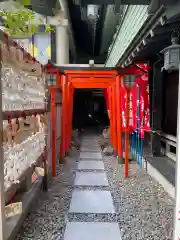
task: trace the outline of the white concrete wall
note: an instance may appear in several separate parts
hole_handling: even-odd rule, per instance
[[[70,17],[68,5],[68,1],[66,0],[59,0],[59,1],[62,11],[64,11],[64,15],[67,20],[68,18],[68,25],[67,29],[69,36],[69,44],[73,58],[76,59],[76,49],[74,37],[72,29],[71,19]]]
[[[69,37],[67,29],[67,27],[65,26],[58,25],[60,26],[56,26],[56,63],[57,65],[68,64],[69,62]]]

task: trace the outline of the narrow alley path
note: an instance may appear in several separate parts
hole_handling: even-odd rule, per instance
[[[98,136],[89,135],[82,138],[80,155],[75,157],[73,156],[68,157],[67,162],[65,166],[58,166],[57,175],[49,189],[48,193],[42,193],[32,207],[30,213],[24,222],[21,230],[16,239],[17,240],[100,240],[137,240],[147,239],[156,240],[160,239],[167,240],[172,239],[173,221],[173,201],[164,191],[158,183],[142,170],[137,169],[136,164],[131,164],[130,169],[130,178],[123,181],[123,166],[118,166],[117,161],[115,157],[102,157],[100,148],[98,144]]]

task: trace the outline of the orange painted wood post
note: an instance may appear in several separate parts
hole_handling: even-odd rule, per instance
[[[117,123],[116,121],[117,127],[117,149],[118,159],[118,163],[121,163],[122,161],[122,117],[121,100],[121,82],[120,82],[121,80],[119,75],[117,76],[116,77],[116,97],[117,111],[116,109],[117,115]]]
[[[112,120],[112,143],[114,151],[115,151],[115,138],[114,123],[114,116],[115,118],[114,111],[114,95],[113,97],[114,89],[112,85],[111,90],[111,107],[112,111],[110,112],[112,112],[111,116]]]
[[[65,120],[64,125],[65,123],[65,130],[64,128],[65,132],[64,136],[65,142],[64,141],[65,146],[65,156],[66,156],[68,148],[67,147],[68,130],[68,86],[67,79],[66,77],[65,90],[65,109],[64,107]]]
[[[110,118],[110,142],[112,146],[113,144],[113,136],[112,121],[112,90],[111,92],[112,88],[110,86],[108,89],[109,106],[109,108],[110,114],[109,112]]]
[[[66,107],[67,105],[66,110],[66,115],[67,113],[66,118],[67,116],[66,121],[66,153],[68,152],[69,148],[69,121],[70,111],[69,109],[70,105],[69,107],[70,101],[70,83],[67,83],[66,92],[67,90],[66,97]]]
[[[57,92],[56,88],[51,88],[51,114],[52,130],[52,136],[51,134],[52,140],[52,176],[55,177],[56,175],[56,90]]]
[[[125,137],[125,170],[124,168],[125,172],[125,178],[129,177],[128,176],[129,160],[129,110],[130,94],[128,87],[126,90],[127,91],[126,100],[126,108],[125,112],[126,120]]]
[[[61,162],[62,152],[62,145],[63,133],[62,128],[63,116],[62,112],[63,114],[63,108],[62,99],[61,102],[61,116],[60,123],[58,124],[62,125],[60,127],[60,138],[61,136],[60,145],[60,149],[59,147],[60,151],[59,156],[60,157],[59,162]],[[61,91],[61,99],[63,97],[62,92],[62,75],[59,74],[59,88]]]
[[[70,94],[71,92],[70,105],[70,112],[69,125],[70,127],[69,132],[70,144],[71,146],[72,134],[72,124],[73,110],[73,100],[74,90],[72,86],[72,85],[71,83]]]
[[[56,85],[58,90],[62,91],[62,87],[61,76],[60,72],[57,72],[56,79]],[[61,157],[61,148],[62,134],[62,104],[61,107],[61,119],[58,119],[58,123],[61,125],[60,128],[60,137],[61,137],[59,149],[60,149],[60,152],[58,154],[59,157]]]
[[[65,125],[66,121],[66,76],[64,75],[63,74],[61,78],[62,84],[62,122],[61,126],[62,126],[61,130],[62,134],[61,149],[61,153],[60,162],[62,165],[65,161],[65,153],[66,149],[65,151],[66,138],[65,140],[66,134],[66,123]]]
[[[72,132],[71,134],[72,130],[72,119],[71,121],[72,117],[72,85],[69,81],[68,86],[68,122],[67,120],[68,126],[68,149],[70,148],[71,142]]]
[[[72,137],[73,125],[73,120],[74,106],[74,89],[72,85],[72,110],[71,123],[71,135]]]
[[[113,125],[113,114],[112,101],[112,86],[110,91],[111,93],[111,106],[110,104],[111,110],[111,129],[112,143],[112,148],[114,143],[113,140],[114,142],[114,138]]]
[[[63,117],[63,75],[61,75],[61,81],[59,82],[61,82],[60,86],[61,84],[62,98],[62,102],[61,117],[61,136],[60,151],[60,162],[61,164],[61,160],[63,157],[63,136],[64,138],[63,134],[64,136],[63,129],[63,120],[64,122]]]
[[[68,83],[67,86],[67,107],[68,105],[67,110],[67,114],[68,112],[67,119],[67,143],[66,141],[67,146],[67,150],[66,150],[68,153],[69,149],[69,143],[70,139],[69,135],[70,129],[69,123],[70,115],[70,108],[69,110],[70,104],[70,97],[71,99],[70,94],[70,83]]]
[[[116,154],[117,152],[117,122],[116,124],[117,119],[116,104],[116,84],[114,83],[112,87],[112,100],[113,116],[113,126],[114,138],[113,143],[114,141],[114,148]]]
[[[116,88],[116,81],[114,84],[114,97],[115,101],[114,105],[115,113],[115,143],[116,155],[117,153],[118,142],[117,135],[117,103]]]

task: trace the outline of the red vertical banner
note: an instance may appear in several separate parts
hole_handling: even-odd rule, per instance
[[[148,83],[149,77],[149,64],[137,64],[139,67],[145,71],[138,80],[137,84],[138,83],[140,87],[140,112],[141,126],[141,130],[148,131],[150,130],[150,126],[149,122],[150,118],[149,103],[149,81]]]
[[[136,129],[137,112],[137,89],[138,85],[136,83],[135,86],[131,89],[132,99],[132,114],[133,120],[132,129],[131,129],[132,131]]]
[[[149,81],[148,83],[149,77],[149,64],[137,64],[139,67],[145,71],[145,73],[141,75],[141,78],[139,79],[139,83],[141,95],[141,117],[142,115],[141,124],[141,129],[146,130],[144,131],[148,131],[150,130],[149,117],[150,119],[149,102]],[[142,106],[143,104],[143,108]]]
[[[130,90],[129,97],[129,131],[132,131],[133,125],[133,118],[132,111],[133,113],[132,108],[133,110],[132,105],[132,93]]]
[[[126,125],[125,111],[126,109],[126,100],[127,94],[126,90],[122,84],[121,93],[122,93],[121,98],[121,102],[122,116],[122,130],[125,131]]]
[[[145,104],[144,117],[144,130],[146,131],[150,131],[150,112],[149,97],[149,85],[147,85],[145,93],[144,106]]]
[[[129,121],[129,130],[132,131],[136,129],[137,117],[141,118],[140,119],[140,124],[141,130],[149,131],[150,130],[149,117],[149,86],[148,81],[149,69],[149,65],[147,64],[137,64],[138,67],[136,71],[135,69],[133,73],[139,75],[136,80],[136,84],[131,88],[129,98],[129,108],[130,112]],[[126,90],[123,85],[122,88],[122,95],[121,99],[122,99],[121,103],[122,109],[122,130],[125,131],[126,125],[126,120],[125,116],[126,108],[126,100],[127,94]],[[140,104],[140,116],[137,116],[137,105]],[[138,99],[137,92],[137,88],[140,88],[140,99]],[[132,72],[129,73],[132,74]]]

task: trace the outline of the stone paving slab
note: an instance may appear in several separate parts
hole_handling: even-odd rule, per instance
[[[77,186],[108,186],[108,182],[107,177],[105,172],[76,172],[76,175],[74,185]]]
[[[96,139],[96,141],[92,139],[83,139],[85,140],[81,140],[81,144],[83,145],[84,144],[90,144],[99,146],[99,143]]]
[[[99,148],[100,147],[99,144],[92,143],[86,142],[88,143],[83,143],[82,142],[81,147],[89,148],[87,149],[92,148]]]
[[[112,199],[111,194],[109,191],[95,190],[96,191],[86,190],[73,190],[72,197],[71,201],[70,206],[69,212],[72,213],[115,213],[115,209],[114,208]]]
[[[100,152],[80,152],[80,159],[94,159],[92,160],[98,159],[96,160],[101,159],[102,159],[102,156]]]
[[[118,223],[97,222],[96,222],[68,222],[66,228],[65,233],[64,240],[121,240],[120,230],[118,224]]]
[[[83,137],[82,136],[81,141],[86,141],[90,140],[97,141],[97,137],[93,137],[89,136],[91,137]]]
[[[94,139],[92,140],[97,141],[97,136],[89,136],[85,137],[82,137],[81,140],[87,140],[92,139],[90,140]]]
[[[86,160],[84,161],[80,161],[78,164],[77,169],[80,170],[104,170],[104,163],[102,161],[90,160]]]
[[[87,147],[89,146],[82,146],[80,149],[81,152],[88,152],[86,151],[91,152],[100,152],[101,151],[100,147],[96,146],[92,147],[93,146]]]

